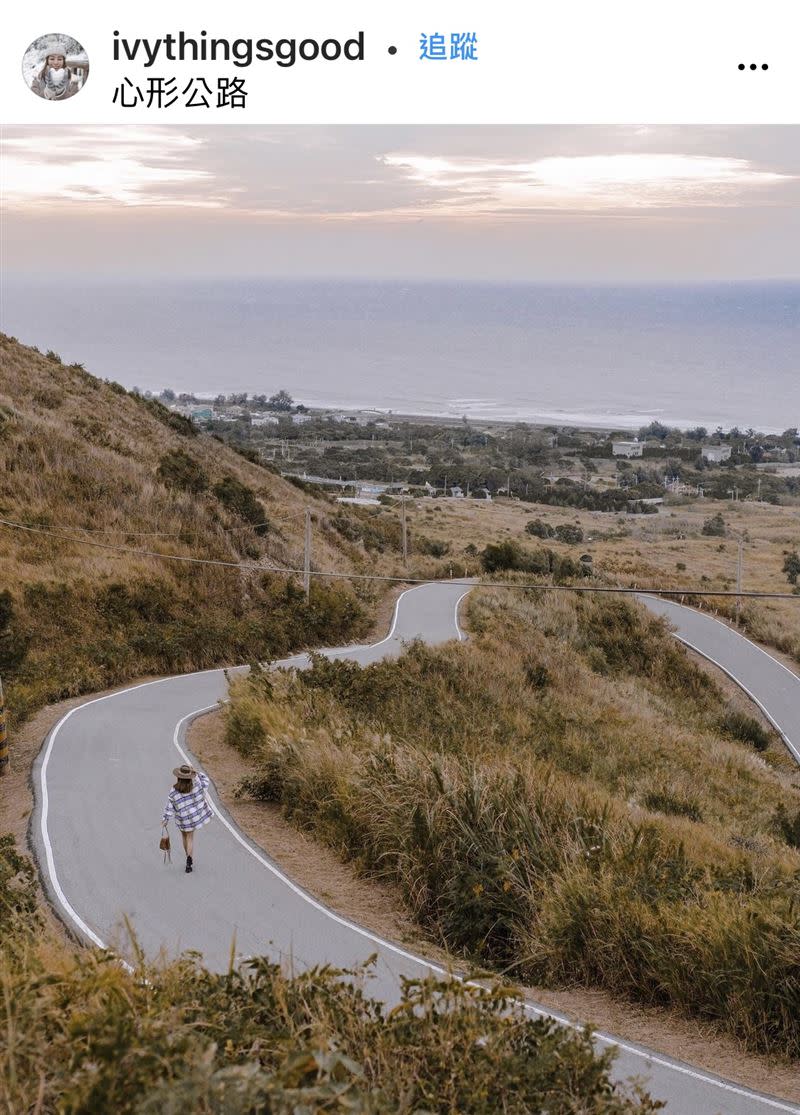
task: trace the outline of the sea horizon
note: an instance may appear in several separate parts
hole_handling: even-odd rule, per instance
[[[281,388],[309,407],[492,421],[634,429],[655,419],[671,426],[741,427],[778,432],[800,422],[800,280],[631,283],[500,282],[428,280],[212,279],[115,280],[74,278],[67,284],[17,274],[5,278],[3,329],[28,344],[57,351],[66,362],[79,361],[93,374],[156,392],[166,387],[204,397],[241,392],[270,394]]]

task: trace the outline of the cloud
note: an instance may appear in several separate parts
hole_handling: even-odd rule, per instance
[[[128,127],[46,130],[8,136],[4,140],[4,200],[11,207],[26,207],[72,205],[76,202],[114,204],[121,206],[168,206],[218,208],[225,204],[225,195],[221,193],[211,172],[189,162],[203,149],[204,141],[170,129]]]
[[[544,157],[531,161],[460,159],[393,153],[378,157],[383,165],[395,169],[419,185],[439,192],[438,212],[482,213],[553,209],[585,211],[742,204],[745,191],[768,187],[791,179],[790,175],[755,168],[748,160],[730,157],[660,153],[638,153]]]

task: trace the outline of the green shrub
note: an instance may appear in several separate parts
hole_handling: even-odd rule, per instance
[[[14,601],[9,590],[5,589],[0,592],[0,677],[9,675],[15,672],[23,661],[28,651],[30,639],[21,633],[15,621],[15,612]]]
[[[734,739],[752,745],[755,750],[761,752],[767,750],[770,742],[770,735],[757,720],[750,716],[733,710],[725,714],[720,721],[720,728],[725,734]]]
[[[582,542],[584,538],[583,530],[578,525],[572,524],[558,524],[554,530],[554,536],[559,541],[570,544],[576,544]]]
[[[36,873],[32,863],[28,857],[20,855],[15,846],[14,837],[10,834],[5,834],[0,837],[0,934],[5,942],[12,932],[18,932],[20,917],[25,923],[34,925],[38,923],[36,889]]]
[[[246,446],[230,444],[230,447],[239,455],[250,462],[257,465],[261,465],[261,453],[256,449]]]
[[[726,536],[726,525],[722,514],[719,512],[713,516],[705,520],[702,527],[702,534],[709,536]]]
[[[208,477],[202,466],[183,450],[177,449],[162,455],[157,470],[158,477],[166,486],[176,488],[196,494],[205,491],[208,487]]]
[[[787,582],[793,585],[798,585],[798,577],[800,577],[800,554],[796,551],[791,551],[785,558],[782,568],[783,572],[787,574]]]
[[[259,534],[266,533],[269,527],[267,516],[254,491],[233,476],[227,476],[213,486],[213,493],[222,504],[231,512],[253,526]]]
[[[441,540],[434,540],[421,535],[414,535],[413,548],[418,553],[440,558],[450,553],[451,547],[449,542]]]
[[[371,964],[351,971],[317,967],[291,979],[265,957],[254,957],[223,974],[211,973],[189,952],[167,967],[140,963],[131,975],[103,951],[88,948],[75,957],[51,941],[36,949],[38,938],[31,929],[5,942],[0,968],[7,1032],[11,1038],[2,1094],[9,1111],[159,1115],[201,1112],[229,1115],[325,1111],[340,1115],[389,1115],[398,1111],[487,1115],[500,1097],[506,1115],[545,1111],[550,1115],[649,1115],[661,1107],[640,1090],[611,1082],[612,1051],[596,1052],[590,1031],[579,1032],[545,1019],[531,1019],[501,991],[430,979],[406,982],[392,1011],[366,996],[357,986],[370,978]]]
[[[794,848],[800,849],[800,808],[792,816],[784,804],[780,803],[777,809],[775,818],[778,831],[783,840],[789,845]]]
[[[145,397],[136,393],[128,395],[160,422],[182,436],[187,437],[197,437],[198,429],[190,419],[178,413],[172,411],[157,399]]]
[[[528,522],[525,528],[527,533],[544,539],[552,537],[554,533],[553,527],[542,520],[537,518]]]

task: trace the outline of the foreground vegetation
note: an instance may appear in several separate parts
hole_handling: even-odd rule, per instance
[[[470,643],[433,649],[414,643],[400,659],[361,667],[316,657],[310,671],[259,672],[235,683],[225,715],[227,739],[259,764],[241,792],[282,803],[285,815],[353,861],[368,875],[397,883],[417,920],[452,951],[529,982],[601,986],[643,1002],[665,1004],[716,1023],[756,1050],[800,1057],[800,840],[800,787],[758,722],[732,713],[710,677],[694,666],[660,621],[628,601],[482,590],[469,603]]]
[[[254,1115],[259,1111],[290,1115],[321,1110],[362,1115],[402,1112],[485,1113],[498,1110],[498,1095],[509,1114],[545,1110],[553,1115],[645,1115],[661,1106],[640,1093],[615,1086],[609,1079],[610,1053],[596,1053],[589,1035],[521,1015],[501,991],[485,991],[432,980],[407,984],[400,1004],[388,1011],[357,988],[367,971],[348,973],[319,968],[290,979],[265,958],[255,958],[235,971],[217,975],[205,970],[192,953],[161,969],[143,962],[132,975],[101,950],[72,951],[47,935],[37,921],[31,864],[16,853],[9,836],[0,838],[0,986],[4,1002],[0,1058],[0,1108],[10,1112],[69,1115],[113,1112],[117,1115]]]

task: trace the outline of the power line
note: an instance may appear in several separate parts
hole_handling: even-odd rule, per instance
[[[667,596],[708,596],[783,599],[800,602],[800,596],[793,593],[698,589],[683,587],[658,588],[645,586],[627,587],[610,586],[545,584],[533,582],[511,583],[479,581],[474,579],[448,579],[446,583],[472,588],[481,587],[516,589],[523,588],[545,591],[569,591],[614,594],[644,594]],[[253,562],[237,562],[161,553],[57,534],[44,528],[34,527],[0,518],[0,526],[48,536],[61,540],[134,555],[193,564],[231,568],[241,570],[303,576],[306,570],[290,568],[271,569]],[[311,576],[321,578],[375,581],[416,584],[429,584],[433,578],[411,578],[402,574],[394,575],[364,574],[312,570]]]

